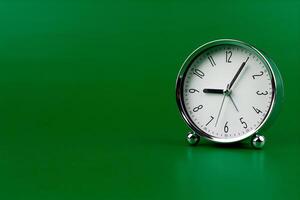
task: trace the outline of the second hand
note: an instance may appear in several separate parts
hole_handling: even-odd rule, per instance
[[[220,115],[224,102],[226,96],[225,92],[224,94],[221,105],[219,110],[217,119],[215,125],[216,128]]]

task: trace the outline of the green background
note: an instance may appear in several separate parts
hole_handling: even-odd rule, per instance
[[[288,0],[283,1],[265,0],[241,1],[151,1],[147,0],[113,1],[63,0],[27,1],[1,0],[0,5],[0,134],[0,199],[74,199],[247,199],[300,199],[300,163],[299,110],[300,22],[300,2]],[[252,44],[268,53],[278,66],[283,76],[285,87],[285,104],[276,122],[266,133],[267,143],[262,151],[253,150],[246,145],[220,145],[204,142],[196,147],[187,146],[184,135],[189,130],[179,115],[175,100],[175,80],[181,64],[191,51],[203,43],[219,38],[235,38]]]

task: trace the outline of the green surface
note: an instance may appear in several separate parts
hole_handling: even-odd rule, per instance
[[[299,115],[300,31],[300,1],[226,1],[222,2],[212,1],[89,1],[85,0],[65,1],[7,1],[0,1],[0,90],[0,121],[1,125],[0,152],[0,199],[52,200],[81,199],[270,199],[300,199],[300,156]],[[194,147],[188,146],[184,139],[187,128],[180,116],[175,101],[175,80],[181,64],[190,52],[203,43],[219,38],[235,38],[252,44],[268,53],[278,66],[284,79],[286,99],[284,107],[277,121],[266,133],[267,143],[263,150],[257,151],[242,145],[216,145],[207,143]]]

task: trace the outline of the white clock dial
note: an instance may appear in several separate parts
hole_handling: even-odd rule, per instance
[[[210,136],[215,138],[235,140],[237,138],[245,137],[254,131],[263,123],[269,112],[272,105],[274,94],[272,73],[261,55],[252,49],[232,44],[220,45],[207,49],[196,56],[190,64],[183,77],[183,89],[182,91],[183,105],[188,118],[198,129]]]

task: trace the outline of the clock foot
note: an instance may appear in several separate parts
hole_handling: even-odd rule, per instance
[[[251,142],[252,146],[257,149],[260,149],[264,146],[265,142],[265,137],[261,135],[256,134],[252,137]]]
[[[197,134],[193,132],[189,132],[187,135],[187,138],[186,138],[189,144],[192,145],[197,145],[198,144],[200,140],[200,136]]]

